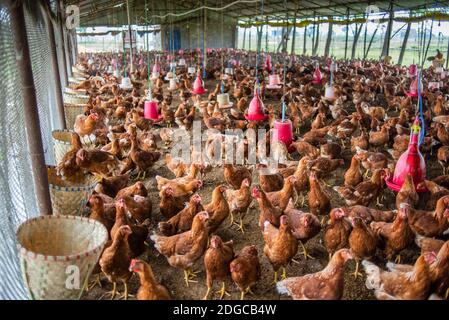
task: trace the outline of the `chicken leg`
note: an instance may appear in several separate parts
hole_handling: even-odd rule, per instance
[[[115,300],[114,299],[117,293],[117,287],[116,289],[117,285],[116,282],[113,282],[113,287],[112,291],[109,291],[105,293],[101,296],[100,297],[99,299],[101,299],[106,296],[109,295],[111,295],[111,300]]]
[[[234,223],[234,215],[232,211],[230,213],[230,222],[229,227],[232,227]]]
[[[355,279],[357,279],[358,276],[362,276],[361,277],[363,276],[362,273],[359,272],[359,262],[360,261],[356,260],[356,268],[354,274],[353,272],[354,278]]]
[[[194,272],[189,269],[185,270],[184,271],[184,279],[186,283],[186,286],[189,287],[189,284],[190,282],[195,283],[199,281],[193,280],[196,276],[196,273],[198,272]]]
[[[307,260],[307,258],[312,259],[314,259],[314,257],[309,254],[306,249],[302,241],[299,241],[300,244],[303,252],[302,253],[305,259]]]
[[[211,290],[211,287],[208,286],[207,289],[207,291],[205,295],[202,299],[203,300],[208,300],[208,297]]]
[[[399,253],[397,256],[396,254],[395,262],[396,264],[400,264],[401,262],[401,256]]]
[[[92,289],[97,285],[101,288],[102,288],[102,285],[100,279],[100,273],[98,273],[95,278],[95,280],[90,282],[87,287],[86,291],[88,291]]]
[[[282,281],[283,280],[287,278],[286,269],[287,268],[283,267],[282,266],[283,272],[281,276]]]
[[[241,221],[238,223],[234,222],[234,224],[238,227],[237,230],[239,230],[243,233],[242,234],[246,233],[244,231],[243,218],[240,216],[239,220]]]
[[[240,300],[244,300],[244,298],[245,294],[249,293],[253,295],[255,294],[252,292],[250,287],[246,288],[245,290],[241,291],[241,295]]]
[[[230,294],[224,289],[226,289],[225,285],[225,281],[222,282],[222,286],[221,289],[216,293],[220,293],[220,300],[222,300],[225,295],[230,296]]]

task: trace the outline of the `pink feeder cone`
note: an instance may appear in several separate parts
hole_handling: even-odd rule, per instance
[[[264,108],[263,103],[257,92],[257,90],[255,90],[253,99],[251,101],[248,109],[248,113],[246,115],[245,113],[245,118],[250,121],[261,121],[266,120],[268,116],[264,113]]]
[[[155,121],[159,121],[162,120],[162,116],[158,114],[158,105],[156,101],[145,101],[144,106],[144,118],[147,119]]]
[[[321,84],[322,80],[322,76],[321,72],[319,68],[319,66],[317,66],[314,72],[313,77],[313,81],[311,81],[315,84]]]
[[[184,55],[184,50],[182,49],[181,49],[178,51],[179,55],[182,55],[180,56]]]
[[[266,87],[269,89],[277,89],[281,88],[281,86],[279,76],[278,74],[273,74],[269,75],[269,85]]]
[[[269,55],[267,55],[264,63],[264,68],[269,72],[273,71],[272,70],[271,56]]]
[[[272,141],[279,141],[284,143],[287,147],[288,148],[291,144],[293,140],[293,136],[292,123],[289,119],[283,121],[282,123],[282,120],[276,120],[274,121],[273,130],[273,134]]]
[[[326,84],[325,93],[325,99],[331,102],[335,100],[335,94],[333,86],[327,86]]]
[[[407,174],[411,174],[414,185],[418,193],[426,192],[428,190],[419,183],[423,182],[426,178],[426,167],[424,159],[419,150],[418,143],[419,135],[418,118],[412,128],[413,132],[410,141],[408,149],[400,157],[396,165],[393,177],[389,176],[385,179],[387,185],[392,191],[399,192],[406,178]]]
[[[195,94],[201,95],[206,93],[207,91],[204,87],[204,83],[199,73],[198,74],[195,80],[193,85],[193,89],[192,93]]]
[[[153,65],[152,72],[153,73],[160,73],[160,67],[158,63],[156,63]]]
[[[413,65],[410,65],[408,69],[408,73],[409,77],[413,77],[417,75],[417,68],[416,64],[411,64]]]
[[[144,63],[144,60],[145,59],[141,58],[139,60],[139,64],[141,67]]]
[[[418,77],[416,77],[412,82],[410,86],[410,90],[411,91],[407,92],[407,96],[412,97],[418,97]],[[422,91],[422,83],[421,85],[421,93]]]

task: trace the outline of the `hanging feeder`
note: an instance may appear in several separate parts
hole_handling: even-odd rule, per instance
[[[157,61],[156,62],[153,66],[152,72],[151,79],[155,80],[155,79],[159,78],[160,74],[160,67]]]
[[[265,61],[264,64],[264,69],[268,71],[269,72],[273,71],[272,70],[272,64],[271,55],[266,55]]]
[[[186,62],[184,58],[180,58],[177,64],[182,67],[186,66]]]
[[[417,74],[417,65],[415,64],[411,64],[408,69],[408,76],[412,78],[413,76],[414,78]]]
[[[204,83],[201,77],[200,70],[198,70],[197,76],[193,84],[193,88],[192,93],[194,94],[201,95],[206,93],[207,91],[204,87]]]
[[[280,78],[278,74],[273,74],[269,75],[269,84],[267,85],[267,89],[271,89],[274,90],[282,88],[281,81],[280,83]]]
[[[132,86],[131,79],[128,77],[123,77],[121,81],[120,87],[123,91],[124,90],[128,91],[133,89],[133,84]]]
[[[187,69],[189,75],[191,75],[195,74],[196,69],[194,68],[196,67],[188,67],[188,71]]]
[[[290,152],[290,146],[293,140],[293,128],[291,120],[287,119],[283,121],[280,119],[274,121],[273,128],[273,141],[278,141],[284,143]]]
[[[312,83],[315,84],[321,84],[322,80],[322,74],[320,70],[319,66],[317,63],[315,70],[313,74],[313,78]]]
[[[183,49],[179,49],[178,54],[181,56],[185,55],[184,54],[184,50]]]
[[[173,91],[175,91],[177,88],[177,79],[175,78],[173,78],[169,80],[169,83],[168,90]]]
[[[388,187],[395,192],[399,192],[408,174],[411,175],[417,192],[422,193],[428,191],[422,183],[426,178],[426,167],[424,159],[419,150],[419,139],[421,128],[419,125],[419,119],[416,118],[412,128],[408,149],[401,155],[396,165],[393,178],[391,175],[387,176],[385,180]]]
[[[257,89],[257,83],[254,90],[254,96],[250,103],[248,110],[248,112],[244,115],[247,120],[252,121],[262,121],[267,119],[268,117],[264,112],[264,106]]]
[[[418,97],[418,91],[422,92],[422,84],[420,84],[420,88],[418,90],[418,77],[416,77],[411,83],[410,87],[410,91],[408,93],[407,91],[407,96],[414,98]]]

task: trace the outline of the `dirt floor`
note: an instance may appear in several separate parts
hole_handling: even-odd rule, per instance
[[[264,241],[258,223],[258,207],[254,200],[252,206],[244,220],[245,234],[240,233],[236,226],[229,227],[229,219],[225,221],[216,233],[225,241],[233,239],[235,253],[245,246],[253,244],[257,247],[262,270],[262,277],[253,290],[254,295],[248,294],[244,299],[291,299],[286,296],[281,296],[277,293],[273,279],[274,274],[271,266],[263,252]],[[157,279],[168,288],[174,299],[201,299],[206,292],[205,272],[202,258],[196,262],[195,269],[198,273],[197,283],[191,283],[187,288],[185,283],[182,270],[171,267],[167,262],[166,258],[158,253],[150,242],[150,249],[141,257],[150,263]],[[287,267],[287,276],[300,276],[322,270],[328,264],[328,254],[323,244],[323,230],[306,244],[307,251],[315,258],[305,260],[299,250],[295,258],[300,264],[292,263]],[[352,261],[346,265],[345,276],[345,282],[343,299],[350,300],[374,299],[374,295],[365,286],[365,275],[355,280],[353,274],[356,264]],[[159,202],[158,191],[156,187],[155,174],[170,178],[175,176],[159,161],[151,171],[150,177],[146,179],[145,183],[148,188],[153,205],[153,221],[152,230],[157,227],[157,223],[163,219],[159,212],[158,204]],[[210,202],[212,190],[223,181],[223,168],[216,168],[206,176],[204,187],[199,192],[203,199],[203,204]],[[344,149],[343,156],[346,165],[332,173],[326,180],[329,185],[334,186],[343,185],[343,174],[349,166],[352,155],[350,149]],[[108,299],[101,296],[112,288],[112,284],[102,275],[102,288],[96,287],[84,294],[83,299]],[[419,255],[419,248],[414,245],[401,253],[402,263],[413,264]],[[395,194],[386,188],[380,209],[385,210],[395,209]],[[435,160],[435,154],[432,161],[426,161],[427,167],[427,177],[432,178],[442,174],[441,168]],[[333,208],[345,206],[344,202],[331,187],[324,187],[330,196]],[[225,299],[240,299],[240,292],[230,278],[226,286],[230,296],[226,296]],[[139,286],[139,279],[135,273],[129,283],[129,294],[135,294]],[[385,261],[380,250],[374,260],[377,265],[384,266]],[[218,299],[219,295],[215,292],[210,294],[209,299]],[[258,175],[256,171],[253,175],[253,184],[258,182]],[[220,285],[217,281],[214,286],[215,291],[220,290]],[[304,207],[299,209],[307,212],[307,196]],[[118,290],[122,292],[123,286],[119,283]],[[210,85],[208,90],[213,89],[214,85]],[[421,202],[426,201],[422,196]],[[174,100],[173,107],[177,105]]]

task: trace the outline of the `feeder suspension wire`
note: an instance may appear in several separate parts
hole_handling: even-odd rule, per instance
[[[258,80],[258,71],[260,51],[260,43],[259,41],[257,42],[256,55],[255,73],[255,79],[256,83],[255,84],[257,85],[259,81]],[[263,19],[264,7],[264,0],[261,0],[261,15]],[[257,4],[256,6],[256,12],[257,10]]]

